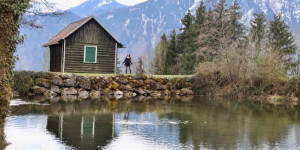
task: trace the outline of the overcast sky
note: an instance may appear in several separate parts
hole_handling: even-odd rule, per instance
[[[72,7],[76,6],[88,0],[48,0],[49,2],[56,3],[57,8],[65,10]],[[115,0],[118,2],[122,4],[131,6],[139,3],[147,1],[148,0]]]

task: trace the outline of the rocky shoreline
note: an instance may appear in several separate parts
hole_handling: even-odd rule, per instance
[[[194,77],[178,77],[174,78],[162,77],[148,76],[144,75],[140,76],[124,75],[119,75],[107,77],[101,76],[91,77],[72,74],[67,74],[49,73],[48,77],[33,79],[33,83],[31,87],[25,95],[31,96],[38,95],[42,95],[46,98],[52,98],[62,96],[75,96],[82,100],[90,98],[95,99],[99,98],[102,96],[111,96],[132,98],[140,96],[152,97],[179,96],[195,95],[194,88]]]

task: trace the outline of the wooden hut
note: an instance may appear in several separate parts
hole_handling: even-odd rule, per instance
[[[111,34],[92,16],[80,20],[70,24],[64,29],[59,33],[48,41],[47,43],[42,46],[49,47],[50,51],[50,71],[53,72],[83,73],[116,73],[117,58],[118,48],[123,48],[123,45]]]

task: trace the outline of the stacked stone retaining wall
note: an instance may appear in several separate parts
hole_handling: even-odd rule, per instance
[[[51,97],[72,95],[76,95],[79,99],[98,98],[102,96],[136,97],[141,95],[146,96],[156,97],[171,96],[179,96],[194,95],[193,89],[194,77],[181,77],[175,78],[148,76],[144,75],[140,76],[124,75],[120,75],[108,77],[101,76],[93,77],[83,76],[72,74],[57,74],[51,73],[48,77],[35,79],[34,84],[30,89],[27,94],[30,95],[43,95],[46,97]]]

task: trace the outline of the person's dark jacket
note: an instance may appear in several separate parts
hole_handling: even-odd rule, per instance
[[[131,59],[131,57],[126,57],[126,59],[122,62],[125,63],[125,66],[130,66],[132,64]]]

